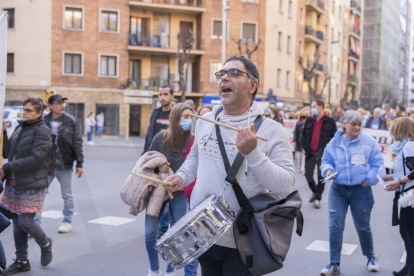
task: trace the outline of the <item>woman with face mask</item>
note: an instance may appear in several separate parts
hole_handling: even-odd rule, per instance
[[[184,104],[180,103],[173,107],[169,117],[170,125],[168,129],[155,135],[150,147],[150,151],[157,151],[163,154],[167,159],[174,173],[180,168],[183,163],[185,154],[188,146],[194,138],[191,131],[192,127],[192,120],[191,118],[192,112],[191,108]],[[150,267],[148,276],[155,276],[162,275],[159,265],[158,254],[155,249],[159,218],[157,217],[146,215],[145,222],[145,242],[150,264]],[[175,224],[178,220],[186,214],[188,202],[182,190],[173,193],[171,197],[164,203],[159,214],[163,214],[166,203],[169,202],[170,222],[171,226]],[[196,275],[197,267],[197,263],[193,262],[185,267],[185,276]],[[165,275],[173,275],[174,268],[169,264]]]

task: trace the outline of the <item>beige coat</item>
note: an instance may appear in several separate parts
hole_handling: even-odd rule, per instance
[[[158,217],[162,206],[163,202],[168,199],[168,193],[162,184],[155,183],[150,181],[133,175],[129,175],[121,190],[121,198],[130,208],[129,213],[136,216],[140,212],[147,208],[146,214],[152,216]],[[158,175],[153,171],[167,162],[166,157],[161,153],[154,151],[147,152],[139,158],[132,172],[163,180],[174,173],[170,168],[168,173],[158,173]]]

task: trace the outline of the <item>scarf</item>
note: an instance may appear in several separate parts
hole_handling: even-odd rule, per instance
[[[401,151],[405,145],[406,143],[410,141],[409,139],[405,139],[402,141],[395,141],[391,146],[391,150],[393,154],[398,155]]]

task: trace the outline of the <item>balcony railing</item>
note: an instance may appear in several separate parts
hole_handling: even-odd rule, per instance
[[[357,77],[353,75],[349,75],[347,80],[348,80],[349,83],[357,85],[359,84],[359,78],[357,78]]]
[[[154,78],[142,79],[128,79],[128,88],[131,89],[147,90],[152,91],[158,91],[160,87],[164,86],[164,85],[168,84],[168,80],[161,79],[156,77],[152,77]]]
[[[196,7],[204,7],[204,0],[134,0],[134,1],[147,3],[162,4],[175,5],[179,6]]]
[[[360,36],[361,33],[360,30],[356,31],[354,27],[351,27],[350,30],[350,32],[358,36]]]
[[[356,1],[355,0],[351,0],[351,8],[352,8],[356,9],[360,14],[362,10],[361,8],[361,5]]]
[[[320,41],[318,42],[323,42],[324,38],[324,35],[322,31],[318,31],[314,30],[311,26],[306,26],[305,29],[305,35],[307,35],[311,36],[316,39]]]
[[[322,14],[323,13],[325,9],[325,5],[324,1],[320,0],[306,0],[306,4],[310,6],[312,9],[320,14]]]
[[[179,42],[177,36],[165,33],[161,33],[160,35],[154,35],[151,37],[148,35],[141,35],[129,34],[129,45],[134,46],[139,46],[155,48],[173,50],[171,49],[178,50]],[[196,42],[194,37],[193,48],[192,46],[191,50],[201,50],[199,45]],[[187,42],[187,39],[182,39],[180,43],[184,44]]]
[[[360,56],[356,54],[356,53],[351,50],[350,49],[348,56],[352,58],[354,58],[358,60],[360,59]]]

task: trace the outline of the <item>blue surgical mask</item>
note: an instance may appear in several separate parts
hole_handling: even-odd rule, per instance
[[[317,108],[311,108],[311,111],[312,115],[317,116],[318,114],[319,113]]]
[[[181,127],[184,131],[188,131],[191,130],[192,126],[192,120],[190,119],[183,119],[180,121],[180,125]]]

